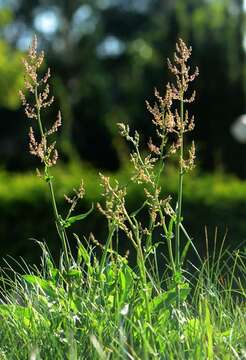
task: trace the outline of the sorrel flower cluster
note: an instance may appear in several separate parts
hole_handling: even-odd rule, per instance
[[[189,96],[188,92],[190,83],[199,75],[198,67],[191,75],[188,63],[192,51],[191,47],[187,47],[183,40],[179,39],[176,45],[176,50],[173,63],[168,59],[167,61],[169,70],[175,77],[175,81],[166,85],[165,94],[162,96],[156,88],[154,94],[157,102],[152,106],[146,101],[147,108],[152,116],[152,122],[155,127],[156,137],[157,139],[155,143],[151,138],[148,143],[149,153],[145,158],[140,152],[139,147],[139,134],[136,132],[131,136],[129,126],[122,123],[118,124],[122,136],[133,145],[134,150],[131,155],[131,160],[134,170],[132,180],[137,183],[145,185],[146,204],[148,206],[150,217],[150,226],[141,232],[147,237],[146,243],[151,245],[152,233],[155,228],[161,226],[168,242],[170,258],[174,272],[180,268],[180,233],[181,221],[182,197],[183,177],[185,172],[190,170],[194,167],[195,155],[195,146],[193,141],[186,157],[184,152],[184,135],[194,129],[194,116],[189,116],[188,110],[184,111],[184,104],[193,102],[195,99],[195,91]],[[179,161],[179,174],[178,197],[175,212],[170,205],[170,196],[163,199],[161,194],[160,177],[164,168],[165,159],[174,153],[178,153]],[[174,235],[167,228],[165,219],[165,215],[169,215],[175,225],[175,259],[174,261],[171,239]],[[132,229],[132,234],[136,233],[135,222],[124,219]],[[140,242],[144,241],[142,236]],[[139,231],[142,226],[138,226]]]
[[[62,217],[58,208],[53,183],[53,176],[51,176],[50,169],[52,166],[56,165],[58,157],[58,152],[56,148],[56,142],[49,142],[49,138],[56,133],[62,124],[60,110],[58,113],[56,120],[50,128],[46,129],[41,116],[46,108],[51,106],[54,101],[54,97],[50,95],[50,89],[48,81],[51,75],[49,67],[43,77],[39,78],[39,72],[44,61],[44,52],[37,53],[37,39],[35,35],[26,58],[22,59],[25,70],[25,88],[28,94],[27,96],[21,91],[19,92],[25,111],[26,116],[36,122],[33,127],[31,125],[29,132],[29,149],[31,154],[38,157],[43,165],[43,174],[38,170],[38,175],[46,181],[49,187],[52,205],[57,229],[62,245],[63,253],[65,260],[61,264],[61,270],[68,271],[71,265],[70,246],[66,232],[66,228],[70,227],[75,222],[85,218],[92,210],[85,214],[71,216],[72,212],[74,211],[78,201],[84,197],[84,186],[82,181],[78,190],[74,189],[74,195],[71,197],[65,195],[65,199],[70,205],[66,218]],[[38,134],[35,134],[34,127]]]
[[[167,58],[168,67],[172,74],[174,74],[176,78],[176,83],[168,83],[166,87],[166,92],[163,98],[155,88],[155,96],[158,102],[151,106],[146,100],[147,108],[153,116],[152,121],[156,128],[157,135],[161,140],[161,145],[158,146],[153,144],[151,138],[148,144],[150,151],[157,155],[161,155],[163,146],[167,144],[168,140],[168,135],[172,134],[176,135],[176,142],[173,142],[165,154],[166,156],[175,152],[182,146],[184,133],[192,131],[194,128],[194,116],[189,117],[188,110],[184,111],[184,103],[190,103],[194,101],[196,93],[195,90],[189,98],[187,94],[189,83],[195,80],[199,73],[197,66],[195,72],[190,75],[190,68],[187,63],[191,55],[192,49],[187,47],[183,40],[181,38],[176,45],[176,52],[174,54],[174,64]],[[194,167],[195,151],[195,146],[193,141],[191,148],[189,151],[189,157],[186,161],[182,156],[182,167],[186,170],[190,170]],[[180,101],[180,111],[176,108],[173,110],[175,100]]]
[[[49,67],[44,76],[39,79],[38,72],[44,61],[44,54],[43,50],[39,55],[37,52],[37,38],[35,36],[29,49],[27,58],[23,58],[23,62],[25,70],[25,82],[24,82],[26,90],[32,95],[33,100],[33,104],[28,102],[27,98],[21,90],[19,92],[22,103],[25,109],[25,113],[28,118],[31,119],[37,120],[40,133],[40,139],[36,141],[36,136],[32,126],[30,127],[29,134],[29,148],[31,154],[38,157],[45,166],[50,167],[56,164],[58,157],[58,152],[55,146],[55,141],[48,145],[48,137],[58,131],[58,130],[61,125],[61,114],[59,110],[57,118],[49,130],[43,129],[43,127],[40,116],[42,110],[51,106],[54,101],[54,97],[50,95],[50,87],[48,81],[51,75]]]

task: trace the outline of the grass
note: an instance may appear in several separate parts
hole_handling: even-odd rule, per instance
[[[220,274],[223,263],[207,262],[193,275],[191,283],[186,282],[180,285],[180,302],[177,307],[177,293],[170,285],[170,279],[167,274],[156,278],[148,272],[147,288],[151,290],[151,299],[149,305],[152,323],[147,322],[145,303],[138,271],[129,267],[126,259],[115,253],[108,259],[105,268],[100,273],[100,263],[93,254],[93,249],[78,243],[78,255],[70,272],[63,277],[54,266],[47,251],[43,248],[43,266],[41,271],[25,269],[27,274],[22,276],[16,274],[15,279],[10,281],[11,291],[7,291],[3,294],[7,304],[1,305],[1,327],[0,332],[2,359],[148,359],[152,358],[171,359],[243,359],[245,355],[245,306],[240,300],[244,293],[242,287],[237,294],[232,288],[232,282],[238,281],[231,267],[231,274],[222,280]],[[241,266],[245,275],[245,256],[238,253],[234,255],[235,266]],[[237,283],[239,290],[241,283]]]
[[[145,197],[137,210],[129,212],[127,200],[128,187],[100,173],[103,200],[95,206],[107,221],[107,235],[105,241],[98,241],[92,233],[81,238],[67,231],[75,222],[88,221],[92,208],[81,214],[75,213],[77,202],[84,197],[84,184],[67,197],[68,207],[67,216],[60,207],[55,187],[57,152],[52,138],[62,123],[60,114],[48,131],[43,122],[44,109],[52,103],[47,85],[50,72],[40,79],[38,75],[44,54],[37,54],[37,46],[35,38],[24,63],[26,70],[26,88],[34,98],[34,104],[21,91],[21,97],[28,117],[35,120],[37,126],[30,130],[30,152],[41,160],[42,169],[38,173],[49,190],[56,228],[61,247],[61,254],[57,264],[45,243],[38,243],[42,250],[41,263],[39,267],[16,261],[20,271],[15,271],[9,263],[1,273],[0,336],[0,359],[140,359],[246,359],[245,285],[246,281],[245,253],[239,250],[229,253],[222,244],[217,250],[216,241],[213,250],[209,252],[208,239],[206,256],[203,260],[196,250],[198,266],[191,263],[187,259],[188,249],[195,246],[186,229],[183,217],[183,181],[194,165],[195,153],[194,143],[186,152],[185,134],[193,129],[194,121],[184,109],[186,102],[193,102],[195,95],[187,96],[188,87],[198,74],[198,69],[192,75],[187,64],[192,52],[181,39],[177,42],[174,64],[168,61],[170,70],[177,82],[167,85],[164,96],[155,91],[156,103],[153,107],[147,103],[156,132],[155,141],[149,140],[149,151],[146,156],[139,152],[139,133],[132,134],[127,124],[119,124],[120,133],[131,145],[132,176],[130,180],[134,185],[132,189],[140,188]],[[174,177],[177,181],[177,202],[164,194],[162,187],[166,165],[175,152],[178,159]],[[134,266],[130,266],[128,253],[120,252],[120,241],[130,242],[136,260]],[[77,242],[76,253],[72,252],[70,246],[72,240]],[[164,245],[167,249],[165,257],[160,249]],[[148,221],[143,222],[141,216],[144,211]],[[194,190],[193,185],[190,190],[192,197]]]

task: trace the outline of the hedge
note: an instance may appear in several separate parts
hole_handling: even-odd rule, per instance
[[[47,242],[53,254],[59,255],[59,241],[56,234],[56,230],[52,218],[52,212],[49,203],[49,195],[45,182],[36,177],[34,172],[13,174],[0,170],[0,238],[1,244],[0,256],[5,258],[9,255],[15,258],[19,256],[24,257],[27,261],[37,263],[40,253],[36,244],[31,239]],[[227,231],[226,244],[234,248],[242,245],[246,237],[246,182],[225,174],[201,174],[197,171],[191,175],[186,176],[184,188],[184,223],[199,250],[204,251],[205,241],[205,225],[209,235],[209,245],[213,247],[215,229],[218,229],[218,244]],[[63,209],[66,205],[62,195],[71,193],[71,189],[77,186],[83,177],[86,190],[86,195],[77,211],[84,211],[90,208],[91,204],[102,200],[98,171],[85,164],[72,164],[65,166],[60,166],[54,170],[56,188],[59,206]],[[130,164],[122,168],[117,174],[110,174],[113,178],[117,178],[121,184],[128,184],[128,193],[127,200],[130,211],[135,209],[143,203],[143,188],[129,181],[131,174]],[[103,242],[105,221],[95,208],[91,216],[77,225],[73,230],[82,238],[93,232],[98,240]],[[165,195],[172,194],[173,207],[175,205],[177,177],[173,168],[169,168],[165,176],[161,179]],[[121,248],[127,248],[125,242]]]

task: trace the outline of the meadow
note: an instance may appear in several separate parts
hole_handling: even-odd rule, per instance
[[[196,119],[190,114],[196,93],[190,89],[199,73],[198,68],[191,70],[189,63],[193,51],[179,38],[173,59],[166,61],[173,80],[166,85],[164,95],[155,89],[155,104],[146,102],[153,128],[153,138],[148,141],[148,153],[140,152],[140,135],[126,124],[118,124],[120,135],[131,145],[130,166],[116,179],[102,173],[97,176],[101,189],[100,201],[89,204],[89,200],[99,199],[99,194],[95,194],[95,173],[88,171],[86,183],[82,179],[80,185],[65,195],[65,203],[61,205],[61,195],[66,185],[57,192],[55,180],[62,168],[56,167],[58,156],[55,139],[57,133],[62,125],[62,115],[59,111],[55,122],[50,127],[45,121],[45,112],[52,104],[54,99],[50,94],[49,81],[51,74],[49,69],[43,74],[44,52],[37,52],[37,39],[35,38],[23,63],[25,68],[25,90],[20,93],[25,112],[32,125],[29,132],[29,152],[39,160],[38,180],[32,181],[29,175],[20,177],[19,188],[25,184],[26,191],[39,201],[45,191],[49,199],[51,211],[61,250],[58,257],[44,242],[36,241],[35,246],[40,248],[42,253],[40,267],[15,259],[20,271],[16,271],[8,261],[1,271],[0,338],[0,359],[140,359],[246,359],[246,345],[245,290],[246,276],[245,253],[243,246],[232,251],[226,247],[226,235],[218,243],[216,235],[212,248],[207,235],[201,241],[205,247],[205,256],[201,255],[199,245],[193,241],[186,224],[185,212],[186,200],[200,197],[206,199],[208,207],[226,200],[227,194],[222,184],[216,190],[210,185],[210,193],[206,194],[211,178],[192,177],[196,155],[194,142],[188,142],[187,136],[194,128]],[[93,233],[79,236],[71,229],[90,225],[90,218],[94,212],[103,217],[105,224],[105,238],[101,239]],[[245,191],[244,185],[238,187],[235,179],[228,179],[227,187],[237,188],[230,202]],[[87,186],[90,195],[84,212],[78,212],[80,202],[85,200]],[[7,202],[21,194],[16,185],[16,192],[8,193]],[[128,200],[129,191],[132,197],[139,206],[133,209]],[[64,183],[70,183],[69,175],[62,175]],[[185,181],[189,178],[190,186],[184,190]],[[42,227],[42,218],[33,226]],[[195,260],[191,261],[189,255],[191,251]]]

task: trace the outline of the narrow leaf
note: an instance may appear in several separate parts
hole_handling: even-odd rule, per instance
[[[74,216],[70,217],[67,219],[65,221],[64,227],[67,228],[71,226],[72,224],[76,222],[84,219],[93,211],[94,207],[93,204],[91,208],[88,212]]]

